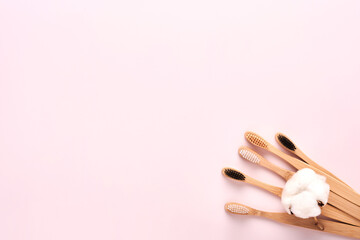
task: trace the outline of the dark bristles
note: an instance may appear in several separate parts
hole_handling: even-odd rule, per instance
[[[241,173],[235,170],[231,169],[225,169],[224,173],[229,177],[236,180],[241,180],[241,181],[245,180],[245,176]]]
[[[282,143],[283,146],[290,150],[294,151],[296,148],[296,147],[292,141],[283,135],[279,134],[278,136],[278,140]]]

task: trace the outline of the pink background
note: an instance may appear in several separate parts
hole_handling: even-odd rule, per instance
[[[360,1],[240,1],[236,0],[214,1],[196,0],[186,1],[113,1],[57,0],[10,1],[0,0],[0,240],[104,239],[347,239],[338,236],[292,227],[255,217],[231,216],[224,212],[223,205],[228,201],[237,201],[261,210],[282,211],[279,199],[250,185],[231,183],[221,175],[221,167],[234,167],[257,179],[279,186],[285,184],[279,177],[238,157],[237,148],[245,143],[243,133],[251,129],[275,144],[274,135],[279,130],[290,136],[304,152],[360,192],[359,162],[360,116],[359,82],[360,78]],[[272,162],[288,167],[285,163],[269,154],[265,154]]]

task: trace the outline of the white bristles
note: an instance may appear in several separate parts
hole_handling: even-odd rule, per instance
[[[243,158],[252,162],[256,164],[257,164],[261,161],[260,160],[259,156],[252,152],[246,149],[241,149],[239,152],[239,153]]]
[[[241,205],[234,203],[230,203],[232,204],[227,204],[227,210],[231,212],[231,213],[242,214],[247,214],[249,213],[249,209]]]

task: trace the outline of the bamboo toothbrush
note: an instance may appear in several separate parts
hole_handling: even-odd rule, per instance
[[[283,147],[286,150],[293,153],[305,162],[310,165],[313,166],[318,169],[327,174],[340,181],[353,190],[350,186],[349,186],[343,181],[327,170],[315,162],[313,161],[306,155],[295,145],[293,141],[292,141],[285,135],[281,133],[277,133],[275,137],[275,138],[279,145]]]
[[[228,178],[237,181],[239,181],[251,184],[258,187],[268,191],[272,193],[277,196],[281,197],[282,192],[282,188],[270,185],[257,180],[246,175],[242,173],[235,169],[231,168],[223,168],[222,171],[223,175]]]
[[[291,178],[294,172],[284,169],[272,163],[267,160],[262,156],[249,148],[245,147],[240,147],[238,151],[239,155],[246,160],[264,167],[274,172],[280,176],[286,181]],[[342,222],[358,226],[360,226],[360,220],[359,220],[344,212],[334,207],[329,200],[328,204],[322,207],[322,215]]]
[[[234,214],[245,215],[251,215],[263,217],[282,223],[310,229],[315,230],[331,233],[348,237],[360,238],[360,228],[355,226],[347,225],[349,224],[340,223],[328,220],[319,219],[319,224],[321,224],[325,227],[321,231],[314,223],[313,219],[301,219],[286,213],[267,212],[255,209],[239,203],[230,202],[225,204],[225,210],[230,213]]]
[[[309,168],[313,170],[318,174],[326,176],[326,180],[330,186],[331,191],[335,193],[344,198],[343,204],[349,204],[346,202],[351,202],[355,204],[353,208],[354,212],[358,212],[355,217],[360,218],[360,195],[355,192],[350,190],[349,187],[341,182],[316,168],[301,161],[295,158],[290,156],[276,148],[258,135],[254,133],[250,132],[246,132],[245,137],[249,142],[256,146],[260,147],[269,151],[288,162],[290,164],[299,170],[303,168]]]
[[[228,177],[230,179],[238,181],[242,181],[248,183],[261,188],[270,192],[279,197],[281,197],[283,189],[278,187],[267,184],[252,178],[234,169],[230,168],[223,168],[222,172],[224,176]],[[325,228],[318,222],[318,221],[317,217],[314,217],[315,222],[314,223],[321,229]]]

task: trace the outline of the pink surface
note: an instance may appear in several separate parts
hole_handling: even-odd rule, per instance
[[[279,177],[238,157],[237,148],[245,143],[243,133],[251,129],[275,144],[274,134],[279,131],[286,133],[310,156],[340,177],[356,190],[360,191],[359,162],[360,114],[359,88],[360,70],[360,1],[94,1],[74,0],[56,1],[0,1],[0,225],[0,240],[99,239],[345,239],[341,237],[287,226],[256,217],[230,216],[222,208],[226,201],[237,201],[262,210],[282,211],[279,199],[250,185],[230,183],[220,173],[222,167],[229,166],[240,169],[250,176],[281,187],[284,183]],[[289,167],[269,154],[265,154],[275,163]]]

